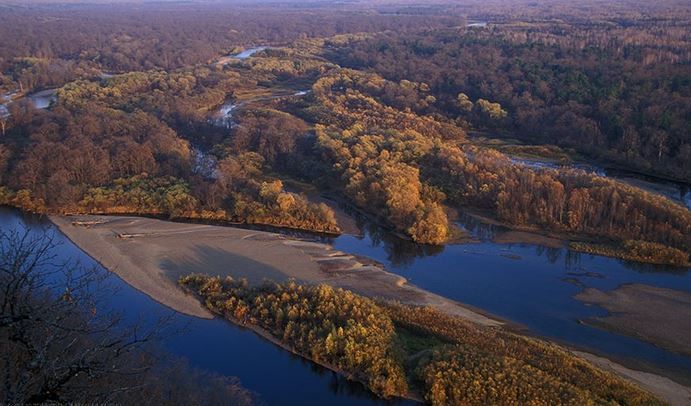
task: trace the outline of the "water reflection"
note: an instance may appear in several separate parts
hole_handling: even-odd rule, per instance
[[[345,235],[332,240],[334,247],[342,251],[369,257],[382,263],[392,272],[402,276],[419,287],[484,310],[525,326],[533,332],[573,346],[614,358],[622,362],[633,360],[687,377],[691,368],[691,358],[661,349],[637,339],[601,330],[578,321],[607,314],[604,310],[596,306],[588,306],[572,297],[588,287],[609,291],[623,284],[636,283],[691,292],[691,280],[688,269],[646,264],[587,254],[562,248],[523,243],[494,243],[493,238],[505,231],[504,227],[484,223],[472,216],[460,215],[457,224],[479,242],[468,244],[452,244],[442,248],[425,247],[397,237],[391,233],[361,218],[363,236]]]
[[[379,399],[359,383],[350,381],[304,359],[279,348],[248,330],[219,319],[205,320],[177,314],[169,327],[181,333],[165,337],[162,346],[173,354],[187,358],[191,366],[230,376],[237,376],[242,386],[260,395],[262,401],[270,405],[281,404],[321,405],[382,405],[391,403]],[[108,279],[114,290],[107,290],[107,310],[121,313],[127,323],[142,322],[144,327],[155,322],[162,316],[170,315],[171,311],[125,283],[116,276]],[[77,261],[86,267],[100,267],[97,263],[76,247],[44,218],[32,215],[25,215],[18,211],[0,206],[0,231],[19,230],[26,226],[36,235],[53,233],[60,244],[56,249],[57,261]],[[414,402],[395,400],[393,404],[408,405]]]
[[[406,266],[412,264],[416,259],[438,255],[444,252],[444,246],[417,244],[408,239],[402,238],[396,235],[390,231],[374,223],[367,220],[362,216],[358,216],[357,220],[357,224],[364,235],[358,237],[361,241],[369,243],[375,247],[379,247],[387,253],[387,260],[396,266]]]

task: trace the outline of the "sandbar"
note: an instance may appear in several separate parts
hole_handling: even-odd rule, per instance
[[[265,280],[280,282],[290,279],[303,283],[316,284],[322,283],[351,290],[368,297],[399,301],[406,304],[434,307],[447,313],[459,316],[483,326],[500,326],[506,323],[464,305],[409,284],[405,278],[386,271],[383,266],[371,260],[354,256],[337,250],[325,243],[290,238],[277,233],[221,226],[181,223],[141,217],[77,215],[73,216],[50,216],[51,221],[73,242],[107,269],[115,273],[132,286],[159,302],[181,313],[206,318],[214,317],[197,299],[185,293],[176,283],[181,276],[197,273],[247,279],[250,284],[258,284]]]
[[[686,355],[691,355],[691,293],[641,284],[627,284],[610,291],[605,292],[592,288],[586,289],[574,297],[578,300],[603,307],[610,312],[608,316],[585,319],[585,323],[605,329],[614,331],[640,339],[666,349]]]

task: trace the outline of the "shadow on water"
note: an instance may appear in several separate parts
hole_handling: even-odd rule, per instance
[[[290,353],[258,336],[253,332],[219,319],[205,320],[176,313],[169,328],[180,332],[165,338],[161,345],[171,353],[188,359],[191,366],[239,378],[242,386],[259,394],[261,400],[270,405],[296,404],[305,405],[408,405],[416,403],[405,400],[384,401],[378,398],[359,383],[350,381],[328,370]],[[170,310],[125,283],[116,276],[108,279],[115,293],[108,295],[107,310],[121,313],[127,322],[137,322],[146,327],[171,314]],[[83,267],[100,267],[96,262],[73,244],[50,223],[45,218],[25,214],[13,209],[0,207],[0,231],[29,229],[37,235],[52,233],[59,244],[55,249],[58,260],[78,262]],[[218,253],[201,250],[206,254],[214,256]]]
[[[638,283],[691,293],[691,277],[687,268],[645,264],[577,252],[568,249],[521,243],[504,244],[491,241],[499,233],[507,230],[503,227],[484,223],[471,216],[461,215],[457,225],[480,242],[465,244],[454,244],[443,247],[425,247],[400,238],[370,223],[362,224],[362,237],[345,235],[332,240],[334,247],[345,252],[369,257],[384,264],[388,270],[404,277],[412,284],[441,295],[484,310],[527,327],[532,332],[572,346],[604,355],[635,366],[645,365],[652,370],[662,370],[691,382],[691,358],[667,351],[637,339],[599,329],[585,324],[581,320],[608,315],[604,309],[579,302],[573,297],[587,287],[608,291],[623,284]]]

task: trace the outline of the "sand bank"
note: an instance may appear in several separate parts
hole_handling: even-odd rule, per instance
[[[686,355],[691,355],[691,298],[691,294],[685,292],[639,284],[621,285],[612,291],[604,292],[590,287],[574,297],[584,302],[598,305],[608,310],[611,314],[607,316],[584,320],[584,322],[601,328],[618,332],[646,341],[663,348]]]
[[[323,283],[347,289],[369,297],[397,300],[408,304],[432,306],[484,326],[500,326],[504,323],[456,302],[408,284],[406,279],[386,271],[379,264],[335,250],[329,244],[291,239],[275,233],[219,226],[179,223],[146,218],[119,216],[54,216],[50,218],[67,237],[106,268],[116,273],[129,284],[161,303],[179,312],[199,317],[209,318],[213,315],[196,300],[177,287],[177,279],[192,272],[246,279],[253,285],[267,279],[281,282],[291,278],[303,283]]]
[[[209,318],[214,316],[194,297],[185,293],[177,285],[178,278],[193,272],[247,278],[250,283],[258,283],[265,279],[280,281],[292,278],[304,283],[325,283],[335,287],[346,288],[367,296],[395,300],[414,305],[427,305],[484,326],[498,327],[506,324],[475,309],[411,285],[402,277],[385,271],[382,266],[373,261],[335,250],[327,244],[287,238],[279,234],[228,227],[179,223],[145,218],[116,216],[55,216],[50,219],[78,246],[108,269],[116,273],[129,284],[161,303],[179,312],[198,317]],[[674,405],[691,404],[689,398],[691,390],[664,377],[623,367],[607,359],[584,353],[576,354],[647,389]]]
[[[637,384],[641,387],[647,390],[668,402],[671,406],[686,406],[691,405],[691,388],[679,384],[665,377],[645,372],[630,369],[613,362],[608,359],[584,352],[573,351],[574,354],[589,361],[600,368],[614,373]]]

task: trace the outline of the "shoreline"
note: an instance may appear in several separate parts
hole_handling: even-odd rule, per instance
[[[673,406],[682,406],[691,404],[691,388],[678,383],[665,376],[629,368],[613,361],[605,357],[583,351],[573,350],[569,350],[575,355],[590,362],[601,369],[611,372],[624,379],[634,383],[664,400]]]
[[[5,201],[0,204],[20,210],[44,216],[50,219],[64,217],[75,217],[100,216],[117,218],[126,217],[148,218],[185,224],[197,224],[262,231],[272,233],[291,233],[302,234],[310,238],[334,238],[344,235],[362,236],[361,230],[355,230],[356,217],[340,208],[341,204],[365,220],[374,224],[401,239],[413,243],[412,239],[390,227],[384,222],[348,202],[343,197],[326,193],[318,198],[352,223],[346,226],[347,230],[338,225],[340,231],[330,231],[310,229],[281,224],[237,222],[231,220],[196,217],[183,217],[169,218],[163,213],[106,213],[98,212],[94,213],[35,211],[13,205]],[[684,266],[674,263],[631,256],[626,252],[593,252],[573,248],[571,244],[586,244],[592,246],[605,244],[612,245],[612,240],[602,237],[590,236],[586,234],[574,234],[542,230],[534,226],[521,226],[509,224],[493,218],[491,214],[484,211],[468,208],[458,209],[447,205],[447,210],[461,210],[466,215],[483,224],[502,228],[490,240],[495,243],[504,244],[533,244],[551,248],[564,248],[579,253],[613,258],[638,263],[679,268],[688,267],[691,263]],[[449,218],[449,224],[461,231],[461,235],[456,236],[438,246],[442,247],[451,245],[477,243],[482,242],[458,227],[452,214]]]
[[[506,229],[498,232],[490,239],[496,243],[529,243],[544,246],[550,248],[564,248],[579,253],[613,258],[640,264],[657,265],[682,269],[691,266],[691,263],[681,265],[667,261],[663,261],[655,259],[648,259],[631,255],[628,251],[619,250],[606,252],[602,251],[594,252],[575,248],[574,244],[581,244],[595,247],[596,246],[604,245],[616,247],[611,239],[603,237],[588,236],[587,234],[572,234],[546,231],[530,226],[518,226],[505,223],[493,218],[487,213],[470,209],[464,209],[465,214],[484,224],[500,227]],[[664,247],[673,248],[669,246]]]
[[[294,279],[313,284],[323,283],[350,290],[368,297],[399,301],[408,304],[434,307],[442,311],[462,317],[481,325],[498,326],[508,324],[503,320],[487,315],[456,302],[409,284],[405,278],[386,271],[374,261],[364,259],[333,249],[329,244],[290,238],[274,233],[239,228],[174,222],[137,217],[80,215],[76,216],[48,216],[52,223],[75,244],[105,268],[115,273],[132,286],[161,303],[179,312],[197,317],[210,318],[210,312],[177,287],[177,277],[197,271],[221,276],[248,277],[251,283],[259,283],[263,279],[285,280]],[[185,269],[181,269],[175,262],[181,263]]]
[[[258,253],[267,254],[267,244],[286,253],[286,248],[300,252],[299,256],[306,257],[313,266],[302,278],[292,278],[315,284],[325,283],[335,287],[347,289],[371,298],[398,301],[407,304],[433,307],[443,312],[486,327],[504,328],[519,333],[524,329],[519,325],[501,319],[482,311],[429,292],[407,283],[405,278],[385,271],[373,261],[361,258],[328,248],[328,244],[289,238],[273,233],[227,227],[168,222],[145,218],[113,216],[87,216],[48,216],[51,222],[76,245],[105,268],[115,273],[131,286],[160,303],[178,312],[201,318],[210,319],[218,315],[209,310],[195,297],[184,291],[173,281],[161,273],[163,267],[159,265],[158,282],[162,282],[155,290],[146,279],[152,277],[141,263],[133,264],[129,261],[134,272],[124,271],[122,265],[127,265],[127,259],[122,253],[118,256],[113,247],[107,248],[114,243],[127,246],[127,250],[131,251],[133,240],[157,239],[160,231],[149,227],[151,222],[165,223],[173,235],[186,235],[203,229],[204,233],[223,230],[245,242],[264,243]],[[621,377],[639,385],[673,404],[687,404],[673,401],[675,392],[670,388],[680,388],[691,396],[691,388],[679,384],[664,376],[628,368],[601,356],[580,351],[561,344],[564,348],[601,367],[610,368]],[[143,222],[147,233],[129,233],[124,239],[103,224],[126,229]],[[253,327],[234,322],[238,326],[249,328],[260,336],[289,351],[304,358],[309,359],[297,353],[266,332],[262,333]],[[279,255],[281,264],[290,268],[292,259]],[[326,368],[342,374],[330,366],[317,363]],[[194,268],[186,270],[186,274],[195,272]],[[213,235],[212,240],[223,236]],[[156,255],[155,251],[146,255]],[[528,331],[527,336],[535,336]],[[120,223],[111,224],[114,220]],[[540,337],[549,342],[553,341]]]
[[[309,361],[317,365],[340,375],[351,381],[357,382],[367,389],[367,385],[363,380],[336,367],[328,363],[322,361],[318,361],[307,355],[298,352],[291,346],[272,335],[269,331],[257,325],[249,323],[244,323],[235,318],[228,316],[209,310],[213,315],[224,322],[232,324],[240,328],[249,330],[261,338],[270,342],[280,348],[294,355]],[[424,403],[424,399],[417,394],[413,393],[409,393],[404,396],[397,396],[390,399],[403,399],[412,400],[417,402]],[[201,299],[191,292],[185,290],[186,294],[195,298],[195,300],[201,301]]]

